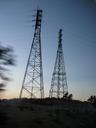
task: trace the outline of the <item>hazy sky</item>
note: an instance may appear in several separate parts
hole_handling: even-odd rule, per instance
[[[12,68],[11,69],[11,76],[13,81],[8,84],[7,89],[5,93],[5,97],[18,97],[19,95],[25,70],[26,65],[31,44],[33,36],[34,31],[34,27],[32,27],[35,23],[31,21],[35,18],[32,17],[36,12],[37,7],[43,9],[42,35],[42,49],[43,63],[44,79],[44,83],[45,93],[47,97],[50,87],[52,75],[53,70],[56,56],[58,37],[58,32],[61,27],[63,30],[63,47],[65,63],[67,75],[68,84],[69,92],[73,94],[74,98],[83,100],[87,98],[91,95],[96,95],[96,4],[95,0],[0,0],[0,42],[4,45],[9,45],[13,47],[17,58],[17,66]]]

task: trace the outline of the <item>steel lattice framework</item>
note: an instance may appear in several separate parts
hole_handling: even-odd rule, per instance
[[[53,97],[60,98],[64,96],[64,94],[68,92],[67,80],[66,75],[64,61],[63,51],[62,46],[62,29],[60,29],[59,34],[58,48],[57,53],[55,64],[53,74],[52,75],[51,88],[49,92],[49,97]]]
[[[42,11],[41,9],[37,9],[36,20],[35,26],[35,30],[33,39],[30,51],[28,60],[25,72],[23,81],[22,86],[20,93],[20,98],[24,97],[33,98],[44,98],[44,91],[43,76],[42,61],[41,46],[41,27],[42,15]]]

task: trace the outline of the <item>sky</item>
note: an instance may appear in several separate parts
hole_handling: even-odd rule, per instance
[[[47,98],[51,84],[52,74],[55,62],[57,48],[58,40],[58,33],[59,29],[63,29],[63,48],[65,65],[67,77],[68,89],[69,93],[72,93],[74,99],[85,100],[91,95],[95,95],[96,93],[96,36],[96,0],[0,0],[0,43],[5,46],[7,45],[13,47],[17,62],[15,67],[10,68],[11,71],[9,75],[10,75],[13,81],[9,82],[6,88],[8,90],[3,93],[4,98],[15,98],[19,97],[19,95],[22,83],[26,65],[33,37],[34,31],[34,25],[35,23],[31,21],[34,19],[33,15],[36,14],[36,10],[38,7],[43,10],[41,38],[42,44],[43,71],[44,77],[44,81],[45,95]]]

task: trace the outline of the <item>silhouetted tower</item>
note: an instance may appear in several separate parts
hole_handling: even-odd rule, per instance
[[[64,94],[68,92],[67,80],[66,75],[64,61],[63,51],[62,46],[62,29],[60,29],[59,34],[58,48],[57,53],[55,64],[53,74],[52,75],[51,88],[49,92],[49,97],[55,97],[60,98],[64,96]]]
[[[22,97],[37,98],[44,98],[44,92],[43,77],[42,61],[41,46],[41,28],[42,10],[38,9],[37,8],[36,21],[35,26],[35,30],[33,39],[30,51],[28,60],[25,72],[23,81],[21,90],[20,95],[19,97],[22,98]]]

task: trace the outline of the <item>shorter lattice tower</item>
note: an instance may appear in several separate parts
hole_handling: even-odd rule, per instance
[[[37,9],[36,19],[35,28],[34,35],[30,51],[28,60],[25,72],[23,81],[22,86],[20,93],[20,97],[19,95],[20,98],[24,97],[33,98],[44,98],[44,92],[43,77],[42,61],[41,46],[41,27],[42,11],[41,9]]]
[[[52,75],[51,88],[49,92],[49,97],[53,97],[60,98],[64,96],[64,93],[65,95],[68,91],[67,81],[65,67],[64,63],[64,59],[62,45],[62,29],[60,29],[59,34],[58,48],[57,53],[55,64],[53,74]]]

